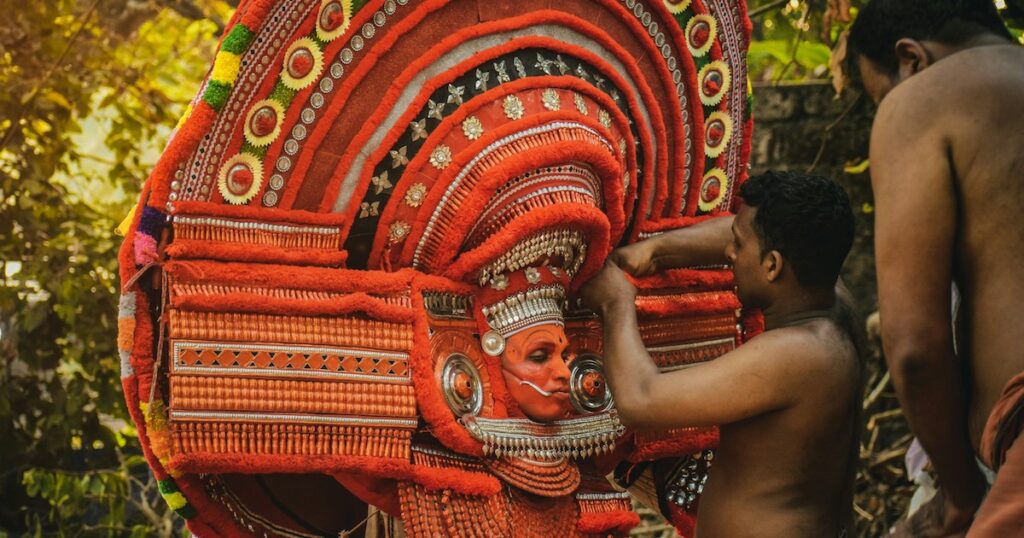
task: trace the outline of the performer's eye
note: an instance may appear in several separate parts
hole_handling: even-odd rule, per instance
[[[528,359],[534,362],[541,363],[546,362],[550,356],[550,353],[545,349],[539,349],[532,352],[528,355]]]

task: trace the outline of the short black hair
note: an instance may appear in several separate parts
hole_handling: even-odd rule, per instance
[[[999,14],[992,0],[871,0],[859,13],[850,31],[848,45],[848,65],[855,68],[857,57],[864,56],[891,74],[898,70],[898,60],[895,53],[896,42],[901,39],[930,40],[950,45],[959,45],[976,36],[988,33],[998,35],[1012,41],[1013,38]]]
[[[834,286],[853,242],[854,232],[854,219],[849,198],[843,188],[835,182],[821,176],[787,172],[770,171],[750,178],[741,186],[739,194],[746,205],[757,209],[753,225],[761,246],[762,255],[776,249],[790,265],[801,285],[816,287]]]

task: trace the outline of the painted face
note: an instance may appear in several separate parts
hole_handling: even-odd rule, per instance
[[[753,220],[757,210],[748,206],[743,206],[736,215],[732,228],[733,237],[731,242],[727,245],[725,255],[732,265],[738,297],[743,305],[749,307],[758,307],[760,293],[764,280],[762,264],[763,260],[760,243],[753,227]]]
[[[879,104],[884,97],[894,88],[897,82],[892,75],[879,66],[874,62],[860,55],[857,60],[863,86],[865,91],[875,104]]]
[[[503,376],[510,393],[526,416],[537,422],[549,422],[566,418],[572,411],[569,395],[569,372],[564,355],[568,345],[568,340],[562,327],[554,324],[546,324],[524,330],[509,337],[504,351],[501,356]]]

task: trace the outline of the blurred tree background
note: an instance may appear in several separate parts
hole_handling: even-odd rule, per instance
[[[236,2],[217,0],[0,0],[3,16],[0,27],[0,447],[0,535],[181,535],[182,525],[162,501],[140,454],[138,439],[124,408],[115,341],[118,287],[116,253],[121,240],[113,231],[135,202],[139,189],[211,62],[219,36]],[[754,84],[787,84],[845,80],[834,59],[841,59],[844,33],[862,0],[750,0],[749,7],[755,30],[749,58]],[[861,534],[877,535],[906,504],[906,479],[896,472],[885,479],[904,483],[896,498],[886,498],[879,488],[857,491]],[[900,418],[876,347],[865,408],[887,420]],[[869,473],[878,435],[896,438],[884,463],[901,456],[910,440],[899,420],[893,430],[867,434],[864,473]],[[995,0],[1015,27],[1024,27],[1024,8],[1013,0]],[[848,174],[864,174],[867,164],[863,155],[849,155]],[[864,267],[874,266],[869,252],[851,262]],[[822,135],[823,141],[848,115],[844,113]],[[859,291],[872,309],[871,287]],[[861,215],[870,224],[870,205],[865,200]],[[820,150],[810,169],[822,159]]]

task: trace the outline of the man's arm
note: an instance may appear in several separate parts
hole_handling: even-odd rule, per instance
[[[800,383],[813,374],[803,362],[806,347],[797,342],[786,342],[787,336],[778,333],[761,335],[743,346],[713,361],[663,374],[658,369],[649,355],[640,337],[633,298],[635,291],[621,270],[610,263],[584,289],[585,301],[602,316],[604,329],[604,370],[623,424],[639,429],[647,429],[726,424],[786,407],[794,403]]]
[[[984,493],[984,481],[976,464],[967,429],[965,384],[952,341],[950,291],[952,279],[954,241],[957,223],[957,206],[946,141],[931,125],[942,104],[930,101],[923,93],[892,92],[879,109],[872,134],[870,155],[876,210],[875,232],[877,273],[883,346],[892,378],[907,420],[931,459],[952,510],[945,524],[967,526]]]
[[[732,237],[731,228],[734,217],[729,215],[710,219],[688,227],[672,231],[617,249],[610,255],[610,259],[624,270],[635,276],[644,276],[669,269],[711,265],[723,265],[727,263],[724,251]]]

